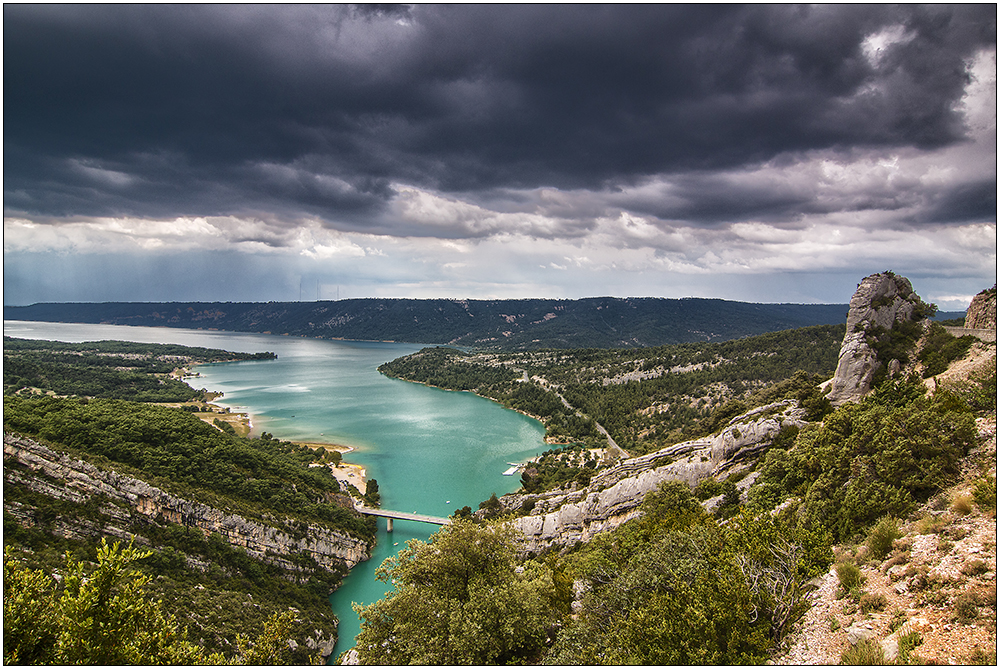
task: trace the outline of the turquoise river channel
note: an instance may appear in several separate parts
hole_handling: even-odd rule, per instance
[[[447,391],[385,377],[376,370],[380,364],[421,349],[423,345],[383,342],[355,342],[217,331],[102,325],[4,321],[5,336],[73,342],[108,340],[177,344],[246,352],[273,351],[279,357],[275,360],[200,365],[194,369],[200,376],[188,380],[192,386],[225,393],[214,403],[252,416],[255,435],[264,430],[283,440],[338,444],[353,448],[343,461],[365,467],[367,478],[377,479],[384,509],[443,517],[466,505],[474,509],[494,492],[499,496],[519,488],[519,476],[502,476],[509,463],[520,463],[545,451],[543,426],[535,420],[467,392]],[[375,571],[384,559],[404,548],[409,539],[425,540],[439,527],[396,519],[392,533],[386,533],[386,521],[380,518],[377,540],[371,559],[356,566],[331,598],[331,607],[340,620],[339,640],[330,661],[352,647],[361,625],[351,603],[369,604],[382,597],[391,586],[376,580]]]

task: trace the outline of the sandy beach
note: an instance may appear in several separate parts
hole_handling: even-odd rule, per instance
[[[234,412],[207,401],[205,405],[210,410],[206,411],[195,412],[194,415],[207,423],[213,424],[216,419],[227,423],[233,427],[237,435],[244,437],[249,437],[253,428],[252,416],[248,413]],[[328,465],[333,476],[342,484],[354,486],[363,495],[365,491],[366,481],[366,470],[363,466],[342,462]],[[304,445],[314,449],[323,449],[344,454],[351,452],[355,448],[344,445],[307,441],[295,441],[291,443]],[[218,397],[222,393],[213,393],[211,399]],[[180,406],[182,403],[169,403],[170,406]]]
[[[366,482],[366,469],[359,465],[349,464],[342,461],[337,465],[333,464],[329,465],[330,470],[333,475],[339,482],[348,484],[354,486],[360,493],[364,494]],[[338,444],[330,444],[314,442],[304,442],[300,441],[295,443],[302,444],[315,449],[320,448],[341,453],[347,453],[355,450],[351,447]]]

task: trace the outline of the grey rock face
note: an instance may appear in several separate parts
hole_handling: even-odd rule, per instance
[[[519,510],[524,501],[535,502],[531,514],[511,521],[523,536],[525,551],[538,552],[553,546],[568,547],[579,541],[587,541],[598,533],[612,529],[640,514],[640,506],[645,495],[666,481],[681,481],[692,487],[706,477],[723,477],[747,467],[768,447],[783,428],[805,426],[805,411],[792,399],[761,407],[733,419],[724,430],[707,438],[682,443],[642,456],[622,461],[595,476],[586,488],[568,492],[559,490],[535,495],[506,495],[501,500],[506,510]]]
[[[972,300],[966,314],[965,329],[977,329],[996,330],[997,324],[997,288],[996,283],[992,289],[985,290],[976,295]]]
[[[846,631],[848,642],[853,646],[866,640],[870,639],[873,635],[872,631],[858,624],[856,624],[846,629]]]
[[[890,329],[896,322],[914,320],[921,301],[906,278],[889,273],[879,273],[866,277],[859,285],[850,302],[846,332],[839,356],[837,369],[833,378],[828,384],[828,398],[835,407],[849,401],[857,401],[871,390],[873,379],[880,366],[874,350],[866,342],[866,332],[875,327]]]
[[[64,527],[64,534],[108,534],[125,538],[131,535],[126,531],[135,513],[150,519],[161,518],[171,522],[197,527],[208,533],[217,532],[233,546],[239,546],[256,558],[294,572],[300,569],[289,557],[304,551],[324,568],[334,570],[343,565],[350,568],[371,556],[368,542],[345,532],[311,524],[303,537],[297,538],[275,527],[172,495],[143,481],[111,471],[105,471],[85,462],[54,451],[32,440],[4,433],[4,458],[14,458],[33,472],[44,474],[44,477],[6,467],[4,474],[6,483],[22,484],[34,491],[56,498],[81,502],[101,493],[111,501],[100,510],[110,517],[106,526],[98,527],[87,523]],[[29,514],[13,507],[8,511],[17,512],[27,521]]]

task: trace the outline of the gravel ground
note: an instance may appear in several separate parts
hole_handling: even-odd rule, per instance
[[[975,507],[966,515],[952,501],[971,494],[975,481],[985,474],[996,476],[996,415],[977,420],[981,443],[964,461],[962,481],[932,500],[901,528],[905,536],[895,542],[892,554],[881,563],[864,560],[865,547],[840,546],[834,552],[859,562],[865,578],[864,592],[885,597],[886,605],[879,611],[867,613],[859,609],[856,602],[847,597],[839,598],[838,580],[834,567],[819,580],[819,587],[808,595],[811,606],[771,662],[780,665],[840,664],[842,653],[865,637],[880,643],[891,664],[900,634],[917,631],[923,642],[912,651],[912,660],[921,664],[996,664],[996,512]],[[975,617],[959,617],[956,603],[971,596],[978,598]],[[920,516],[933,517],[937,522],[932,533],[917,521]]]

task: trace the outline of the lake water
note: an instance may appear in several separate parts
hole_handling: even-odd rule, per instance
[[[469,393],[451,392],[383,377],[375,370],[380,364],[421,349],[420,345],[371,342],[351,342],[213,331],[102,325],[4,321],[5,336],[75,342],[112,339],[148,343],[169,343],[245,352],[274,351],[278,360],[203,365],[196,368],[202,377],[189,380],[192,386],[225,393],[216,403],[253,416],[255,432],[268,431],[279,439],[343,444],[355,448],[344,460],[363,465],[379,485],[383,508],[446,517],[466,504],[474,509],[494,492],[499,496],[519,488],[519,476],[502,476],[508,462],[521,462],[545,450],[541,423]],[[387,534],[382,518],[372,559],[355,567],[330,602],[340,621],[340,640],[332,658],[351,647],[360,626],[351,602],[368,604],[382,597],[389,587],[373,578],[378,565],[412,539],[426,540],[438,527],[407,521],[394,521],[394,532]]]

